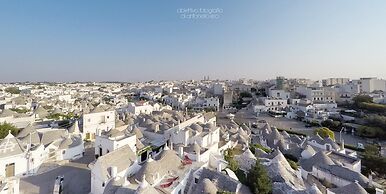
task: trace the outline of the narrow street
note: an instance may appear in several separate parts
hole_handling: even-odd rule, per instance
[[[268,115],[269,114],[261,114],[258,116],[245,109],[242,109],[237,112],[234,119],[236,122],[241,123],[251,124],[256,122],[260,120],[264,120],[272,126],[279,128],[285,129],[289,129],[295,131],[304,133],[308,135],[313,135],[313,132],[316,127],[312,127],[306,128],[304,123],[293,119],[289,119],[281,117],[276,118]],[[358,143],[367,144],[370,140],[360,137],[354,135],[350,133],[346,133],[342,132],[342,137],[347,145],[348,144],[356,146]],[[218,113],[218,124],[226,123],[228,119],[225,119],[227,113],[223,112]],[[339,141],[339,136],[340,136],[339,132],[334,131],[335,135],[337,141]]]
[[[64,176],[64,194],[86,194],[90,192],[90,181],[91,177],[90,170],[87,165],[94,160],[94,148],[87,148],[86,151],[85,156],[77,160],[72,161],[42,173],[42,174],[35,175],[23,178],[21,178],[20,183],[20,194],[52,194],[54,184],[56,176]]]

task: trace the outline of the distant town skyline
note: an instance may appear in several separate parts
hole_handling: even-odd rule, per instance
[[[371,77],[386,78],[386,19],[386,2],[381,0],[367,1],[353,0],[331,1],[260,1],[252,0],[236,1],[202,0],[183,2],[177,0],[144,2],[114,1],[68,1],[58,2],[42,1],[0,1],[0,82],[34,82],[113,81],[132,82],[154,80],[201,80],[205,75],[213,79],[228,79],[232,80],[243,78],[260,80],[273,79],[277,76],[292,78],[307,78],[313,80],[336,77],[356,79],[363,77]]]

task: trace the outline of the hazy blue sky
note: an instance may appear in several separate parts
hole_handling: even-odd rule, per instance
[[[0,5],[0,81],[79,81],[96,80],[137,81],[155,79],[200,79],[206,74],[212,78],[229,79],[245,78],[262,79],[272,78],[278,75],[316,79],[331,77],[345,77],[356,78],[364,76],[374,76],[386,78],[386,1],[382,0],[273,0],[153,0],[140,0],[136,1],[122,0],[83,0],[47,1],[31,0],[27,1],[11,0],[1,0]],[[217,15],[218,19],[182,19],[183,15],[176,10],[190,8],[219,9],[223,12]]]

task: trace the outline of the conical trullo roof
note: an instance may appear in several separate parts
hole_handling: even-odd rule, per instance
[[[115,122],[115,126],[118,127],[124,126],[126,124],[121,120],[116,120]]]
[[[141,130],[137,127],[134,127],[133,132],[137,135],[135,136],[139,139],[143,138],[143,134]]]
[[[0,118],[4,117],[8,117],[17,115],[17,113],[8,109],[4,109],[0,114]]]
[[[35,110],[34,114],[38,115],[39,118],[44,118],[48,116],[49,114],[49,112],[41,106],[40,106]]]
[[[80,132],[79,125],[77,120],[75,120],[74,124],[68,129],[69,133],[74,133],[79,134]]]

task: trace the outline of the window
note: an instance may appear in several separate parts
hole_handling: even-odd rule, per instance
[[[195,178],[194,181],[197,185],[198,182],[198,178]]]
[[[331,150],[331,145],[330,144],[326,144],[326,150],[329,151]]]
[[[15,176],[15,163],[9,163],[11,164],[6,164],[6,169],[5,167],[6,174],[5,172],[6,176],[6,177],[10,177]]]

